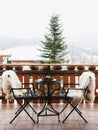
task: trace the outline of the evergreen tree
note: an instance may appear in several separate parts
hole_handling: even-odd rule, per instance
[[[45,37],[44,41],[41,41],[43,45],[42,48],[43,49],[39,51],[43,51],[42,52],[41,58],[42,57],[44,58],[46,63],[59,63],[64,62],[64,57],[66,53],[67,55],[66,48],[67,50],[67,45],[65,44],[64,37],[62,35],[63,30],[62,29],[60,22],[59,24],[60,19],[59,21],[59,15],[52,15],[52,17],[51,17],[48,30],[49,32],[48,34],[44,35],[44,39]]]

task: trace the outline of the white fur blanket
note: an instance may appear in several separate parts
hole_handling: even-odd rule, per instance
[[[93,72],[87,71],[89,72],[83,72],[79,79],[79,87],[77,88],[82,88],[83,89],[87,88],[87,90],[85,94],[84,95],[84,90],[70,90],[68,94],[68,96],[73,97],[72,104],[75,105],[79,104],[84,98],[85,100],[85,101],[91,104],[94,102],[95,98],[95,74]]]
[[[7,70],[3,72],[2,77],[2,85],[3,91],[6,95],[6,99],[13,99],[13,95],[11,91],[11,88],[20,88],[21,87],[21,83],[18,77],[14,71],[12,70]]]

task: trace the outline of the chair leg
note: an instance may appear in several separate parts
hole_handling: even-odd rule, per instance
[[[80,115],[83,120],[87,123],[87,120],[82,116],[82,112],[76,107],[78,106],[77,104],[74,110]],[[70,104],[74,109],[74,107],[70,102]]]
[[[17,101],[19,104],[20,105],[20,107],[15,114],[14,118],[9,123],[11,124],[18,116],[24,110],[31,119],[35,123],[35,120],[31,117],[31,115],[27,112],[27,110],[24,108],[28,105],[30,106],[29,102],[32,100],[30,100],[24,103],[23,105],[20,102],[18,102],[18,100]],[[33,110],[34,110],[34,109]],[[34,112],[35,112],[35,111]]]
[[[83,117],[81,112],[80,111],[77,107],[77,106],[78,105],[74,106],[70,103],[69,103],[72,107],[73,108],[70,112],[65,118],[62,122],[63,123],[64,123],[66,119],[70,116],[73,111],[75,110],[83,120],[87,123],[87,120]]]
[[[71,114],[75,109],[75,106],[65,118],[62,122],[63,124],[65,121]]]

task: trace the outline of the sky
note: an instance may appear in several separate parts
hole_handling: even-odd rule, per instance
[[[83,40],[88,42],[91,41],[93,42],[92,38],[93,40],[94,36],[96,40],[94,41],[96,42],[98,41],[97,37],[98,33],[98,0],[0,0],[0,36],[8,36],[20,38],[21,38],[42,37],[47,31],[47,29],[46,29],[49,23],[50,19],[50,18],[54,13],[59,15],[60,19],[60,23],[62,24],[63,32],[64,37],[68,38],[70,42],[71,41],[73,40],[78,41],[79,39],[83,39]],[[87,41],[87,37],[89,37],[88,39]]]

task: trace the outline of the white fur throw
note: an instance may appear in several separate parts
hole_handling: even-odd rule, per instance
[[[3,91],[6,95],[6,99],[13,99],[13,95],[11,91],[11,88],[20,88],[21,87],[21,83],[18,77],[14,71],[12,70],[7,70],[3,72],[2,77],[2,85]]]
[[[87,88],[87,90],[85,94],[84,95],[84,90],[70,90],[68,94],[68,96],[73,97],[72,104],[75,105],[79,104],[81,100],[82,101],[84,98],[85,100],[85,101],[91,104],[94,102],[95,98],[95,74],[93,72],[87,71],[89,72],[83,72],[80,77],[79,80],[79,87],[77,88],[83,88],[83,89]]]

